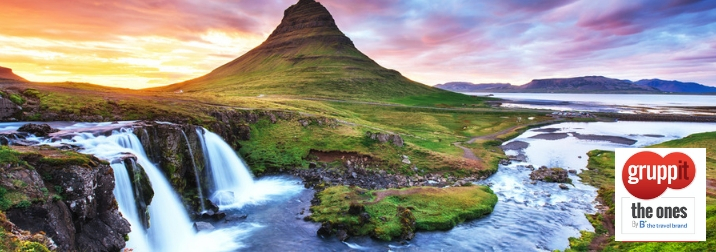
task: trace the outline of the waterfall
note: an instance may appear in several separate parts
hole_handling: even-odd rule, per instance
[[[248,231],[234,228],[217,230],[212,232],[195,232],[187,212],[178,196],[160,170],[148,159],[139,139],[129,130],[125,129],[121,131],[114,131],[111,136],[96,136],[85,133],[79,133],[71,140],[62,140],[56,144],[71,144],[83,147],[81,152],[94,155],[105,160],[116,160],[130,153],[137,157],[137,163],[142,166],[153,187],[155,194],[149,207],[151,226],[146,230],[142,227],[133,192],[132,185],[125,167],[121,162],[112,164],[115,174],[116,186],[114,192],[122,213],[129,221],[132,227],[127,248],[131,248],[138,252],[143,251],[231,251],[244,246],[236,241],[238,236]]]
[[[113,191],[118,203],[120,212],[129,221],[132,230],[126,248],[137,252],[150,251],[235,251],[245,246],[240,240],[247,239],[249,234],[262,226],[248,222],[229,227],[224,227],[211,231],[196,232],[193,228],[188,214],[178,195],[162,172],[149,158],[138,137],[133,133],[133,129],[114,130],[111,135],[94,135],[92,127],[100,124],[76,124],[71,126],[73,139],[27,138],[32,142],[54,146],[72,145],[80,147],[79,152],[93,155],[103,160],[109,161],[114,171],[116,185]],[[301,191],[303,187],[299,181],[277,177],[265,178],[255,181],[248,168],[232,148],[217,135],[199,127],[197,131],[204,156],[208,176],[205,181],[209,184],[209,192],[222,209],[235,208],[290,196]],[[129,154],[136,156],[136,165],[132,169],[143,169],[155,193],[147,209],[151,218],[149,228],[144,228],[140,213],[137,208],[138,200],[135,196],[135,188],[127,169],[126,161]],[[189,138],[184,134],[185,140]]]
[[[133,228],[136,227],[142,227],[141,220],[135,204],[135,200],[131,181],[123,161],[119,163],[112,163],[111,166],[114,172],[115,180],[115,187],[113,191],[118,203],[120,212],[122,213],[124,218],[128,220],[132,228],[131,232],[129,235],[130,239],[125,246],[128,248],[132,248],[137,251],[150,251],[146,238],[146,234],[144,228]]]
[[[243,205],[250,194],[254,183],[253,177],[245,163],[240,159],[232,148],[219,136],[214,133],[204,130],[203,148],[204,152],[204,157],[208,160],[208,167],[211,174],[212,183],[211,192],[211,200],[220,207],[237,206]]]
[[[206,211],[203,195],[202,188],[200,181],[199,174],[194,158],[194,156],[190,143],[186,134],[182,129],[181,132],[186,142],[187,148],[191,157],[190,159],[192,164],[196,182],[198,193],[200,203],[201,211],[202,213]]]
[[[137,163],[143,167],[153,187],[155,194],[149,209],[151,220],[151,226],[147,231],[148,240],[152,241],[151,247],[153,251],[179,251],[183,249],[181,241],[186,241],[190,240],[194,232],[191,228],[192,224],[186,211],[178,196],[173,190],[168,181],[161,172],[148,158],[138,138],[130,132],[124,132],[126,133],[114,134],[108,138],[113,138],[118,145],[128,150],[137,157]]]

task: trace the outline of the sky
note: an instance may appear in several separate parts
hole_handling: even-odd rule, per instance
[[[357,48],[384,67],[397,70],[410,79],[430,85],[454,81],[524,84],[533,79],[572,77],[594,75],[633,80],[656,78],[694,82],[716,87],[716,0],[542,0],[502,0],[498,1],[456,0],[317,0],[331,12],[339,28],[352,39]],[[73,81],[136,89],[171,84],[200,76],[241,55],[264,41],[281,20],[284,10],[298,0],[77,0],[71,1],[1,0],[0,9],[0,66],[12,68],[15,73],[31,81]]]

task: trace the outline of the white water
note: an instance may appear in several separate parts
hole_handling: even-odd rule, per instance
[[[212,187],[210,200],[216,204],[222,209],[231,209],[240,208],[248,204],[258,204],[270,200],[275,196],[295,193],[301,190],[301,186],[292,181],[279,178],[266,178],[255,181],[246,164],[237,156],[235,152],[221,137],[216,134],[204,129],[204,138],[199,142],[203,144],[204,156],[207,160],[207,165],[212,178]]]
[[[133,227],[130,235],[130,239],[125,246],[128,248],[132,248],[136,251],[150,251],[145,231],[144,229],[135,227],[142,227],[139,221],[139,214],[135,205],[135,200],[131,183],[130,178],[123,162],[118,163],[112,163],[111,166],[114,172],[115,180],[115,187],[113,191],[118,203],[120,211],[123,215],[130,223],[131,227]]]
[[[216,230],[211,232],[195,232],[186,210],[175,192],[159,169],[149,160],[138,138],[130,130],[114,131],[111,136],[97,136],[87,133],[79,133],[70,140],[64,140],[52,143],[47,140],[38,140],[51,145],[58,145],[62,143],[76,145],[82,148],[81,152],[94,155],[102,159],[111,161],[130,153],[137,157],[137,163],[143,167],[151,183],[155,193],[151,204],[148,208],[150,213],[150,229],[142,230],[138,215],[134,207],[135,202],[130,184],[128,188],[125,184],[130,182],[127,173],[119,171],[126,168],[118,166],[114,168],[118,182],[115,191],[116,196],[122,213],[132,226],[132,231],[129,235],[130,240],[127,246],[135,251],[233,251],[244,246],[236,239],[243,238],[250,229],[229,228]]]

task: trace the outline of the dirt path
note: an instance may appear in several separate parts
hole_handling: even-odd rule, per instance
[[[481,161],[481,159],[476,156],[471,149],[467,148],[468,147],[461,146],[459,142],[456,142],[452,144],[463,150],[464,154],[463,155],[464,158],[477,161]]]

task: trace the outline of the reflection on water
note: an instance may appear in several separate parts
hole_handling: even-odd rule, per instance
[[[559,111],[570,110],[600,112],[635,113],[658,113],[681,114],[692,114],[715,115],[716,113],[713,109],[707,111],[697,107],[712,107],[716,106],[716,96],[710,95],[670,95],[648,94],[564,94],[542,93],[493,93],[494,97],[508,100],[501,105],[505,107],[555,110]],[[464,93],[469,95],[486,96],[490,93]]]

